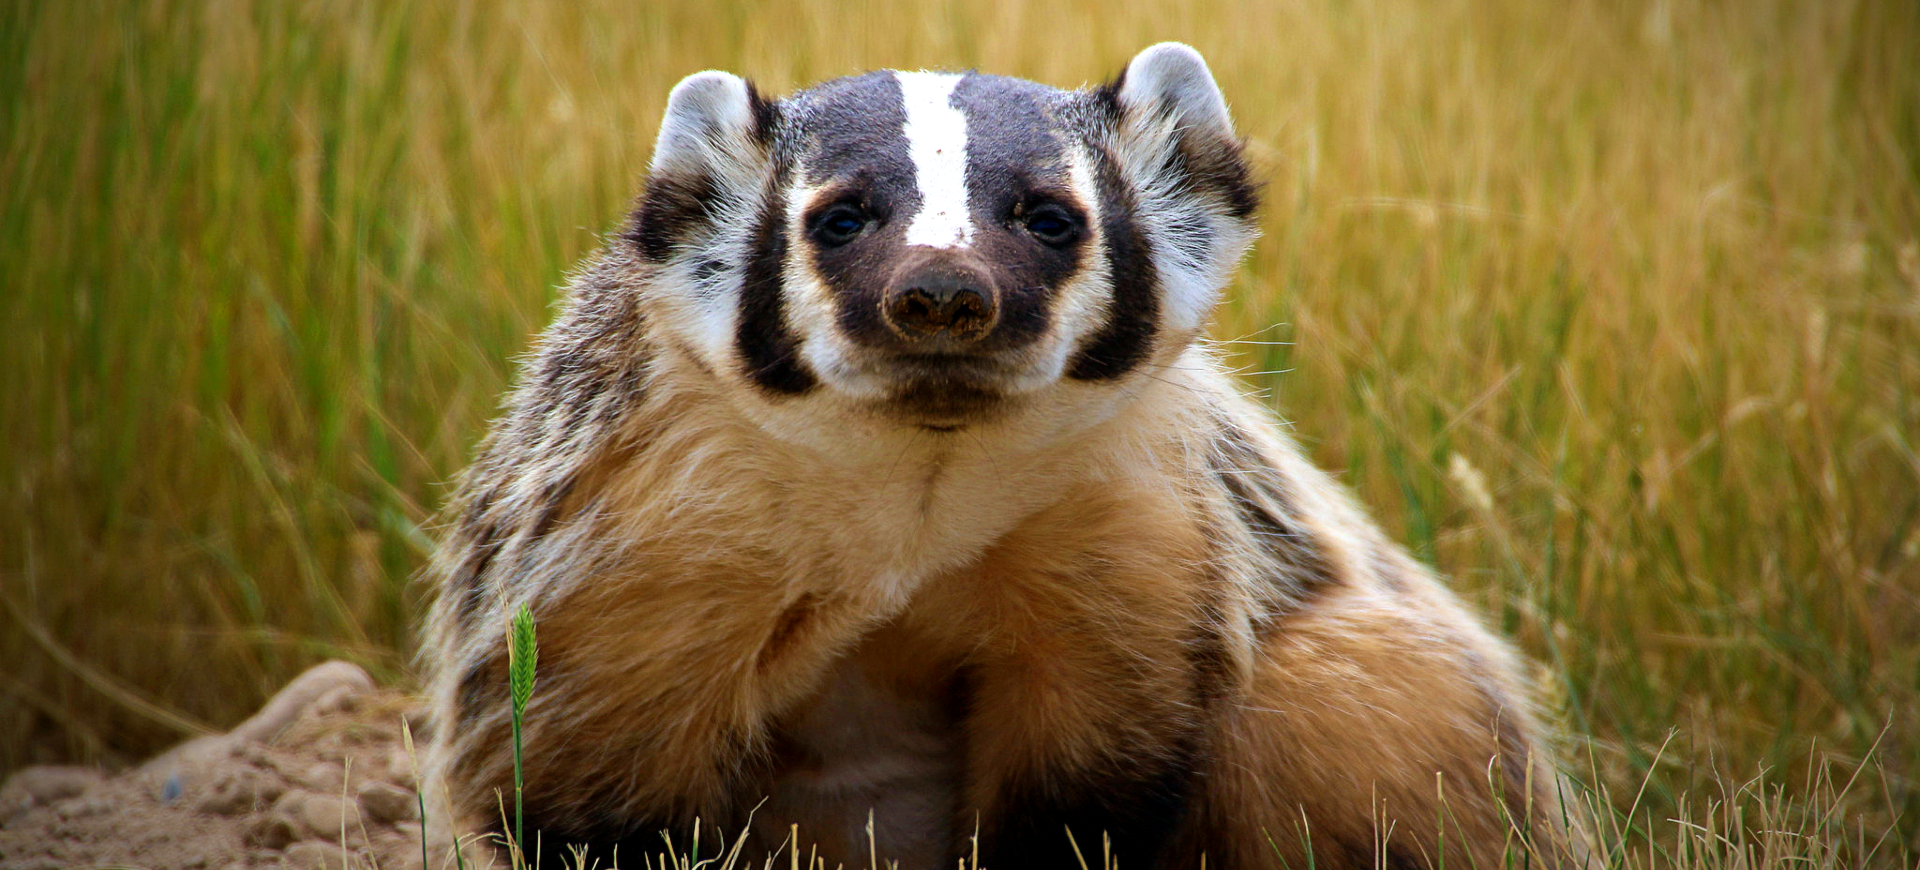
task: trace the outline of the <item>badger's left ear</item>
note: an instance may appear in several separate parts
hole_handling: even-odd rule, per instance
[[[1230,220],[1248,220],[1257,206],[1257,194],[1225,101],[1204,59],[1195,49],[1180,43],[1168,42],[1152,46],[1137,54],[1118,78],[1099,91],[1110,107],[1116,146],[1115,153],[1137,185],[1201,193],[1212,199]]]
[[[1159,323],[1168,333],[1189,335],[1202,327],[1219,294],[1254,235],[1258,191],[1222,94],[1200,53],[1181,43],[1161,43],[1140,51],[1118,78],[1092,93],[1104,120],[1092,143],[1102,159],[1099,165],[1113,169],[1127,194],[1123,201],[1102,205],[1103,213],[1124,214],[1139,230],[1160,287]]]
[[[1232,141],[1234,137],[1233,125],[1223,96],[1201,55],[1194,49],[1182,43],[1166,42],[1149,47],[1135,56],[1116,83],[1115,99],[1122,111],[1141,120],[1163,118],[1173,120],[1180,129],[1220,136]]]

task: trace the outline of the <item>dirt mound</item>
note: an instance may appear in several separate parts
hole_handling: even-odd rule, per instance
[[[402,722],[420,730],[418,699],[378,689],[358,666],[332,661],[303,673],[253,717],[230,733],[192,740],[134,769],[114,774],[89,768],[41,767],[22,770],[0,787],[0,868],[60,868],[110,865],[188,870],[261,867],[416,870],[422,867],[421,832],[415,788],[415,762],[403,746]]]

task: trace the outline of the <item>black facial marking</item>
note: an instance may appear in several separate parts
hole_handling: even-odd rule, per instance
[[[810,232],[804,243],[816,271],[831,289],[841,332],[854,337],[887,335],[880,311],[886,284],[901,253],[906,225],[921,203],[914,168],[902,132],[906,118],[900,84],[891,72],[875,72],[818,86],[795,97],[804,110],[811,136],[806,145],[807,183],[820,188],[801,220]],[[816,233],[832,212],[842,209],[858,212],[867,223],[858,235],[848,240],[822,239]]]
[[[620,237],[630,243],[648,262],[663,263],[670,259],[677,247],[685,244],[695,228],[711,220],[722,192],[715,180],[704,172],[654,176],[648,180],[640,204]],[[779,122],[779,102],[765,99],[750,81],[746,90],[753,127],[748,132],[749,138],[762,148],[770,148]],[[706,130],[709,138],[720,131]]]
[[[788,240],[785,228],[785,206],[778,196],[769,195],[755,230],[752,258],[748,266],[739,305],[735,344],[744,364],[745,374],[759,386],[774,394],[795,395],[804,393],[816,387],[816,378],[803,365],[798,356],[798,338],[785,319],[783,272]]]
[[[1259,185],[1253,181],[1241,142],[1189,127],[1181,127],[1177,132],[1178,140],[1167,167],[1191,189],[1216,196],[1227,205],[1228,214],[1237,219],[1249,220],[1258,208]],[[1108,125],[1120,123],[1124,111],[1118,96],[1125,84],[1127,72],[1124,68],[1115,78],[1093,91],[1093,105]],[[1164,113],[1172,110],[1172,106],[1160,106],[1159,111]]]
[[[1036,187],[1068,188],[1066,140],[1061,136],[1052,111],[1064,96],[1054,89],[1025,80],[971,73],[956,84],[950,103],[966,115],[967,191],[976,224],[1004,222],[1009,209]]]
[[[1100,198],[1101,223],[1113,291],[1105,323],[1080,349],[1068,367],[1068,376],[1081,380],[1110,380],[1125,375],[1148,356],[1158,328],[1160,306],[1158,280],[1148,242],[1134,218],[1134,200],[1111,155],[1101,153],[1093,173]]]
[[[826,212],[844,202],[855,203],[869,222],[858,238],[839,245],[813,243],[814,268],[831,290],[840,331],[856,339],[890,335],[881,314],[885,291],[900,257],[905,221],[894,219],[901,214],[894,198],[901,195],[900,185],[884,183],[872,172],[858,172],[849,180],[838,196],[822,195],[806,224],[813,227],[826,216]]]
[[[755,142],[763,147],[771,146],[778,122],[778,103],[763,96],[753,82],[748,81],[746,87],[750,111],[753,121],[753,128],[750,135]]]
[[[686,175],[665,175],[649,179],[638,210],[629,227],[621,237],[633,245],[648,262],[662,263],[671,258],[675,248],[685,242],[693,229],[707,219],[718,199],[719,190],[711,177],[702,172]]]

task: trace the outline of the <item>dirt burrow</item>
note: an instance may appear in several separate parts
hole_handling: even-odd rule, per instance
[[[251,719],[229,733],[192,740],[136,768],[117,773],[79,767],[38,767],[21,770],[0,787],[0,868],[62,868],[112,865],[173,870],[260,868],[422,870],[421,830],[415,787],[416,760],[403,746],[403,722],[420,738],[421,710],[418,699],[376,688],[363,670],[345,662],[328,662],[297,677]]]

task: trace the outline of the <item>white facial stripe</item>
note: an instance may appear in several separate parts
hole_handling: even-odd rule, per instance
[[[903,93],[905,116],[903,130],[916,171],[916,183],[922,198],[921,208],[907,227],[905,244],[938,247],[963,247],[971,244],[974,228],[970,218],[966,182],[967,154],[966,115],[949,104],[949,98],[962,77],[954,74],[894,72]]]

